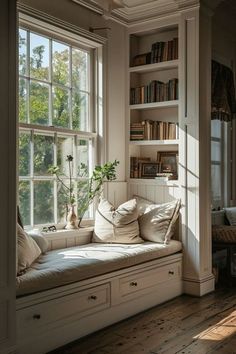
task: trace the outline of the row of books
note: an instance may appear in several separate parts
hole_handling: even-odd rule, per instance
[[[134,88],[131,88],[130,93],[130,104],[142,104],[147,103],[160,102],[172,100],[177,100],[178,98],[178,78],[173,78],[175,79],[171,79],[166,83],[157,80],[153,80],[147,85],[142,86]]]
[[[142,178],[142,163],[146,163],[150,161],[150,158],[144,158],[134,157],[130,157],[130,178]]]
[[[152,44],[151,48],[151,52],[149,52],[137,55],[133,58],[132,62],[132,66],[136,66],[149,64],[178,59],[178,39],[177,37],[172,40],[164,42],[162,41],[156,42]]]
[[[178,125],[175,123],[171,122],[155,121],[149,120],[145,120],[141,122],[139,122],[131,123],[130,128],[130,139],[131,141],[144,140],[158,140],[173,139],[177,139],[178,137]]]
[[[178,59],[178,38],[173,38],[175,39],[165,42],[161,41],[152,44],[151,53],[151,63],[156,63],[165,61]]]

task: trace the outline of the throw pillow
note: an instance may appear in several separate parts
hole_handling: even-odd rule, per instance
[[[40,249],[42,253],[46,253],[48,248],[48,241],[42,234],[39,230],[30,230],[29,232],[28,230],[28,235],[36,242]]]
[[[232,226],[236,226],[236,207],[227,207],[229,208],[224,208],[226,215],[226,216],[228,220],[230,225]]]
[[[41,252],[41,251],[36,242],[23,230],[19,224],[17,226],[17,234],[18,254],[18,267],[17,272],[18,276],[20,274],[27,268],[40,256]]]
[[[139,236],[139,225],[137,220],[138,214],[137,216],[136,200],[134,199],[128,201],[122,204],[115,210],[114,206],[105,199],[102,199],[99,204],[95,217],[95,224],[93,238],[92,242],[113,243],[123,243],[127,244],[138,243],[142,243],[143,241]]]
[[[139,218],[140,232],[140,236],[145,240],[155,242],[164,243],[168,243],[174,233],[174,228],[179,214],[180,204],[180,200],[175,200],[171,202],[158,205],[159,204],[148,204],[143,214]]]

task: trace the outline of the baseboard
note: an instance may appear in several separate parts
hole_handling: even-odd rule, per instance
[[[202,279],[199,280],[186,278],[183,279],[183,290],[185,294],[196,296],[200,297],[215,290],[215,277],[212,275],[209,276],[209,277]]]

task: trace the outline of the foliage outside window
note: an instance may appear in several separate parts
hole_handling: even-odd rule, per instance
[[[44,35],[20,28],[19,33],[19,121],[20,125],[19,144],[19,204],[24,224],[29,225],[53,223],[59,223],[65,221],[65,201],[61,192],[63,185],[58,183],[57,178],[48,172],[50,166],[58,166],[65,185],[69,184],[66,160],[66,155],[73,155],[73,182],[76,199],[80,198],[81,190],[77,186],[87,185],[89,174],[92,169],[92,159],[95,134],[91,133],[92,119],[90,109],[92,92],[91,77],[91,61],[92,53],[90,49],[79,48]],[[82,162],[85,166],[88,173],[81,178],[79,174],[79,167]],[[88,210],[86,216],[91,217],[91,210]]]

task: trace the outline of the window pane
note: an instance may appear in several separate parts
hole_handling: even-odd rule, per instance
[[[89,208],[88,201],[88,184],[89,184],[88,180],[84,179],[86,180],[79,180],[77,183],[77,212],[78,218],[80,217],[87,218],[89,217],[89,213],[88,206]]]
[[[64,127],[69,128],[69,90],[60,88],[58,87],[54,87],[53,90],[53,125],[60,127]]]
[[[57,201],[58,207],[57,212],[58,222],[63,223],[67,222],[66,221],[67,211],[67,206],[69,203],[69,195],[68,191],[64,185],[62,183],[58,182],[57,185]],[[63,179],[63,183],[68,187],[69,187],[69,180]]]
[[[221,138],[221,130],[222,122],[218,120],[212,120],[211,123],[211,136],[215,138]]]
[[[49,167],[53,165],[53,137],[50,136],[34,135],[34,174],[37,175],[50,175],[52,174],[48,172]]]
[[[74,48],[72,50],[72,86],[80,90],[87,91],[88,91],[88,82],[89,78],[88,71],[88,53],[85,52]]]
[[[68,175],[69,172],[68,167],[68,162],[65,160],[67,159],[67,155],[72,155],[73,157],[73,145],[74,139],[71,137],[61,137],[59,136],[57,140],[57,165],[60,169],[60,172]]]
[[[88,177],[89,173],[89,141],[87,140],[80,140],[78,141],[77,150],[77,159],[78,171],[78,175],[81,177]]]
[[[211,141],[211,160],[213,161],[220,162],[221,160],[221,142],[213,141]]]
[[[78,91],[72,91],[72,121],[73,129],[84,131],[88,131],[88,94],[85,94]]]
[[[48,125],[49,123],[49,86],[45,84],[37,83],[33,81],[31,81],[30,86],[30,123],[32,123],[44,125]]]
[[[68,85],[69,83],[69,46],[67,46],[61,43],[54,41],[52,43],[52,57],[53,77],[53,81],[60,84],[64,85]]]
[[[20,181],[19,184],[19,205],[20,213],[22,217],[23,223],[23,225],[30,225],[30,182],[28,181]]]
[[[217,199],[221,199],[222,192],[221,189],[221,166],[219,165],[211,165],[211,173],[212,191],[212,196],[213,200]]]
[[[22,75],[26,75],[27,51],[27,33],[25,30],[21,29],[19,31],[19,74]]]
[[[30,134],[26,133],[20,133],[19,140],[19,175],[22,176],[28,176],[30,173]]]
[[[42,36],[34,34],[35,33],[30,33],[30,76],[39,79],[44,80],[48,80],[49,78],[49,39],[46,38]]]
[[[53,194],[53,181],[35,181],[34,184],[34,224],[38,224],[53,223],[54,221],[53,205],[54,201]]]
[[[21,78],[19,80],[19,121],[22,122],[27,122],[27,95],[26,80]]]

